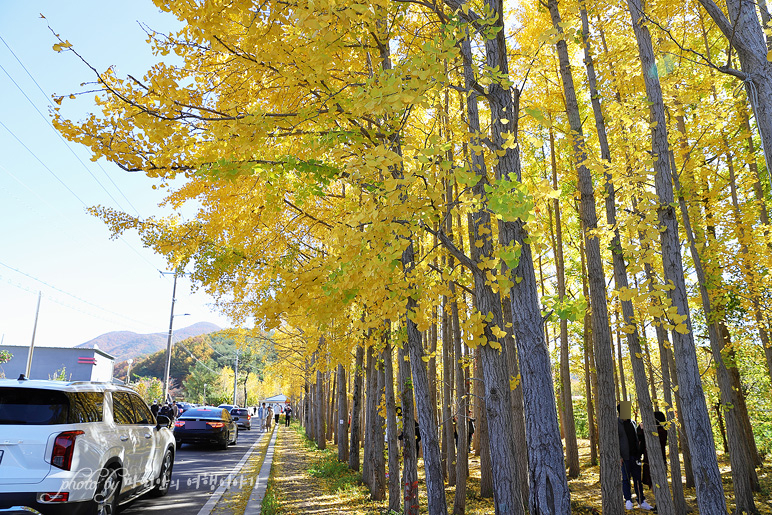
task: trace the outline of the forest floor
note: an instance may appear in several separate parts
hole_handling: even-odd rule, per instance
[[[328,515],[355,515],[388,514],[388,501],[371,501],[366,487],[361,484],[361,476],[349,470],[347,466],[337,461],[337,452],[334,446],[324,451],[317,450],[315,444],[307,440],[300,426],[293,424],[292,428],[279,427],[272,472],[262,510],[262,515],[288,515],[303,514]],[[599,468],[584,465],[578,478],[570,481],[572,514],[601,514],[601,504],[599,478]],[[473,456],[470,462],[470,476],[467,483],[467,499],[466,514],[471,515],[490,514],[494,512],[492,499],[479,497],[480,473],[479,457]],[[756,495],[756,506],[761,514],[772,515],[772,468],[758,469],[762,491]],[[728,462],[721,453],[719,459],[730,511],[732,507],[732,493]],[[583,464],[589,463],[589,441],[580,439],[580,459]],[[694,489],[686,489],[686,500],[694,515],[698,515]],[[453,505],[455,487],[446,487],[446,494],[449,510]],[[426,512],[425,489],[421,486],[419,502],[422,514]],[[419,478],[423,484],[422,459],[419,463]],[[628,513],[645,513],[637,509]]]

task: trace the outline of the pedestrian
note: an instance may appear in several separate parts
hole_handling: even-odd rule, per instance
[[[159,410],[159,415],[162,415],[167,417],[170,419],[174,418],[173,417],[173,412],[171,407],[168,403],[164,403],[164,404]]]
[[[266,413],[265,423],[266,429],[268,432],[271,428],[271,424],[273,417],[273,411],[271,406],[269,406]]]
[[[467,431],[468,445],[467,449],[471,451],[471,443],[475,428],[474,422],[475,420],[472,416],[472,412],[471,409],[468,413],[467,422]],[[456,426],[457,418],[455,415],[453,418],[454,438],[455,444],[457,449],[457,442],[458,436]]]
[[[653,484],[650,472],[650,460],[648,450],[646,446],[645,438],[642,426],[639,425],[637,431],[638,440],[643,454],[641,479],[642,483],[648,486],[653,490]],[[666,417],[664,413],[660,411],[655,411],[654,415],[657,425],[657,432],[663,459],[667,468],[666,450],[668,433],[662,424],[666,423]]]
[[[277,425],[278,425],[281,411],[281,406],[278,404],[276,404],[276,408],[274,413],[275,423]]]
[[[642,452],[638,443],[636,424],[631,418],[631,402],[623,401],[617,406],[618,414],[618,430],[620,454],[620,460],[622,472],[622,484],[626,510],[633,510],[633,506],[630,485],[631,478],[640,509],[647,510],[654,509],[645,499],[641,477],[640,459]]]
[[[291,405],[287,405],[284,410],[285,414],[285,427],[289,427],[290,425],[292,410]]]
[[[174,401],[172,405],[172,412],[174,419],[177,419],[178,418],[180,413],[180,409],[176,401]]]
[[[416,448],[415,450],[416,454],[416,458],[418,458],[420,454],[420,449],[421,451],[420,444],[421,440],[419,424],[416,418],[415,423],[415,442]],[[398,440],[403,440],[404,432],[403,432],[398,435]],[[401,414],[401,409],[399,411]]]
[[[153,402],[150,409],[154,417],[157,417],[159,413],[159,409],[160,407],[157,399],[153,401]]]
[[[260,426],[260,430],[266,429],[265,428],[265,403],[261,403],[263,404],[257,408],[257,417],[259,421]]]

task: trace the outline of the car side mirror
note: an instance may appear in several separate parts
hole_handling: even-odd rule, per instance
[[[156,418],[157,425],[156,428],[159,429],[162,427],[167,427],[167,428],[171,426],[171,419],[168,417],[164,415],[158,415]]]

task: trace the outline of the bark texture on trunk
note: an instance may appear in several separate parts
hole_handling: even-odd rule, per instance
[[[325,419],[324,384],[322,371],[317,370],[316,397],[315,401],[316,421],[316,438],[317,448],[322,450],[326,448]]]
[[[644,365],[639,333],[631,300],[621,300],[622,313],[624,322],[627,327],[627,339],[632,365],[638,403],[643,423],[646,448],[652,450],[648,453],[649,457],[653,491],[657,501],[658,513],[674,515],[675,511],[668,485],[666,465],[663,456],[655,450],[659,448],[657,425],[648,388],[648,383]],[[580,14],[582,21],[586,67],[596,128],[600,143],[602,160],[607,164],[611,164],[611,154],[607,136],[605,119],[601,108],[591,50],[588,37],[589,27],[586,10],[582,7]],[[615,283],[618,292],[628,288],[627,270],[616,217],[615,189],[608,171],[605,175],[606,185],[606,198],[605,203],[607,223],[613,230],[611,249]],[[622,377],[621,360],[620,354],[620,377]]]
[[[361,393],[363,386],[363,377],[364,351],[363,347],[357,346],[356,353],[354,371],[354,385],[352,395],[351,432],[349,459],[349,468],[356,471],[360,470],[360,435],[361,431],[360,422],[360,413],[362,409],[361,402]]]
[[[399,454],[398,433],[398,429],[395,408],[396,404],[394,384],[393,358],[392,353],[391,342],[388,341],[383,352],[385,379],[385,387],[387,419],[388,461],[388,470],[389,474],[388,481],[389,503],[389,510],[397,513],[401,512],[400,460]],[[390,322],[387,326],[387,330],[390,330]]]
[[[752,492],[752,483],[756,476],[738,409],[739,404],[737,394],[733,388],[730,372],[722,355],[722,344],[719,333],[719,324],[715,321],[710,298],[706,285],[707,279],[702,264],[702,260],[697,248],[685,199],[679,193],[679,200],[685,231],[689,239],[691,253],[698,281],[701,298],[706,319],[714,322],[707,324],[711,349],[716,367],[716,376],[720,392],[722,408],[725,412],[727,436],[732,474],[736,509],[735,513],[757,513]],[[679,190],[681,190],[678,177],[674,173],[673,178]]]
[[[590,295],[592,307],[592,323],[595,346],[596,369],[598,374],[599,438],[600,444],[600,470],[603,513],[621,515],[624,509],[619,501],[622,496],[622,487],[620,479],[616,406],[613,379],[612,339],[610,331],[607,305],[606,284],[599,239],[590,234],[598,228],[591,172],[585,165],[586,153],[582,125],[565,39],[559,39],[556,44],[566,104],[566,109],[573,140],[575,165],[577,169],[580,198],[580,215],[584,235]],[[559,34],[563,33],[557,0],[548,0],[548,6],[553,24]]]
[[[338,389],[338,403],[337,420],[333,422],[337,424],[338,461],[345,463],[348,462],[349,454],[348,429],[347,418],[348,420],[348,408],[346,386],[346,378],[345,369],[342,364],[338,364],[337,370],[338,384],[340,385]]]
[[[442,410],[443,427],[443,439],[445,452],[443,461],[447,478],[448,486],[452,486],[456,485],[455,464],[456,459],[452,422],[451,424],[453,404],[452,383],[453,374],[451,370],[453,367],[453,352],[450,307],[450,301],[448,297],[444,297],[443,308],[443,402]]]
[[[674,201],[667,130],[667,122],[651,39],[648,29],[642,22],[642,8],[639,0],[627,0],[637,43],[650,111],[652,130],[652,152],[655,159],[655,186],[660,205],[658,210],[663,266],[665,279],[674,288],[668,291],[670,299],[685,327],[684,332],[674,331],[674,349],[682,402],[683,413],[695,474],[697,497],[700,513],[704,515],[723,515],[727,513],[726,502],[719,472],[714,442],[697,360],[691,324],[678,231],[678,224],[673,205]]]
[[[403,472],[402,476],[403,486],[404,511],[405,515],[418,515],[419,511],[418,488],[417,456],[415,436],[415,415],[413,407],[414,399],[412,385],[409,381],[411,377],[410,360],[406,349],[402,346],[398,351],[398,360],[400,372],[400,381],[399,388],[402,406],[402,428]]]
[[[528,499],[529,493],[528,476],[526,472],[528,468],[528,450],[525,424],[523,390],[519,380],[520,374],[518,356],[513,334],[511,328],[506,330],[507,334],[504,338],[504,344],[506,348],[510,378],[517,378],[517,385],[511,392],[512,409],[514,421],[513,434],[515,441],[515,447],[518,451],[516,457],[518,470],[523,471],[520,477],[520,483],[521,495],[524,500]],[[512,320],[512,306],[509,298],[504,298],[502,304],[502,308],[505,321]]]

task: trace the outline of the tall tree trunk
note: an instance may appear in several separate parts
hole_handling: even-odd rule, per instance
[[[324,379],[321,371],[317,369],[316,397],[315,400],[316,424],[316,438],[317,448],[322,450],[326,448],[325,427],[325,409],[326,407],[324,399]]]
[[[560,394],[563,407],[562,414],[566,451],[566,460],[568,467],[568,478],[575,478],[579,476],[580,470],[578,447],[574,418],[571,382],[569,341],[568,334],[568,320],[564,317],[560,322]],[[558,299],[561,303],[566,301],[565,267],[564,263],[562,223],[559,200],[555,197],[553,204],[555,223],[554,249]],[[552,128],[550,128],[550,138],[553,188],[558,189],[555,143]]]
[[[403,485],[404,511],[405,515],[419,515],[418,489],[417,454],[415,435],[415,417],[413,405],[413,392],[411,379],[410,360],[405,350],[402,346],[398,351],[398,359],[401,381],[399,385],[402,407],[402,424],[403,428],[402,435],[403,462],[404,466],[403,475]]]
[[[685,231],[688,237],[706,320],[711,321],[707,325],[711,349],[716,368],[716,374],[722,403],[725,413],[734,494],[737,513],[757,513],[752,492],[752,483],[754,479],[758,482],[737,408],[738,404],[737,395],[733,388],[729,370],[722,355],[722,343],[720,338],[718,324],[715,319],[707,286],[707,280],[702,264],[702,259],[697,249],[686,202],[682,194],[678,177],[674,172],[673,179],[679,191],[678,197]]]
[[[595,372],[595,364],[591,320],[591,314],[592,305],[589,303],[583,319],[583,338],[585,350],[585,359],[587,402],[588,420],[588,424],[590,428],[591,464],[594,466],[598,464],[598,431],[596,422],[597,418],[597,407],[594,401],[597,395],[597,376]],[[587,282],[587,278],[584,248],[583,244],[580,240],[580,255],[582,270],[582,288],[584,299],[589,299],[589,290]]]
[[[524,513],[515,459],[516,452],[511,429],[513,424],[507,368],[506,349],[502,348],[492,329],[504,327],[500,297],[491,287],[484,272],[478,265],[484,260],[490,259],[493,254],[492,230],[490,212],[484,208],[470,213],[472,228],[470,238],[471,259],[459,252],[457,256],[473,274],[476,307],[481,312],[493,317],[483,327],[487,345],[482,346],[481,352],[485,391],[486,411],[488,418],[491,458],[493,470],[494,504],[496,514],[517,514]],[[488,183],[483,155],[472,150],[471,155],[471,169],[478,175],[478,181],[472,188],[473,194],[485,197],[485,187]],[[468,38],[462,41],[466,90],[473,91],[474,75],[471,70],[471,45]],[[471,130],[480,127],[476,94],[470,93],[467,102],[467,113]],[[450,248],[456,248],[446,235],[442,234],[443,243]]]
[[[360,470],[360,436],[361,430],[360,419],[360,413],[362,409],[363,370],[364,360],[364,350],[362,346],[357,346],[354,368],[354,383],[352,395],[351,426],[351,432],[349,458],[349,469],[356,471]]]
[[[390,338],[387,342],[383,352],[385,379],[385,395],[387,418],[388,467],[389,475],[388,480],[389,502],[389,510],[397,513],[401,512],[400,462],[399,454],[398,433],[398,428],[396,419],[393,362],[391,342]],[[387,323],[387,330],[390,330],[391,323]]]
[[[428,373],[430,402],[433,408],[433,417],[437,420],[438,399],[437,378],[437,363],[436,354],[438,341],[437,309],[435,305],[432,308],[432,323],[429,332],[429,342],[428,351],[430,356],[427,373]],[[435,241],[435,246],[438,244]]]
[[[721,9],[713,0],[698,0],[700,2],[737,53],[741,64],[742,72],[734,70],[731,74],[745,81],[745,86],[755,117],[768,171],[772,166],[772,64],[767,59],[767,47],[763,29],[760,23],[756,10],[756,3],[743,0],[727,0],[728,19]]]
[[[474,365],[475,385],[475,395],[477,410],[475,413],[477,424],[475,434],[479,433],[480,461],[481,482],[480,483],[480,497],[485,498],[489,498],[493,497],[493,483],[489,435],[484,397],[484,385],[482,379],[482,359],[479,345],[474,351],[475,361]]]
[[[469,470],[468,463],[468,443],[467,436],[468,398],[465,383],[465,376],[463,368],[460,328],[458,326],[458,313],[457,304],[453,303],[455,307],[454,322],[454,341],[456,388],[456,422],[457,437],[456,488],[453,509],[454,515],[464,515],[466,506],[466,483]]]
[[[448,486],[453,486],[456,484],[455,468],[455,449],[452,423],[453,397],[452,393],[453,363],[452,325],[450,311],[450,301],[449,297],[443,297],[443,402],[442,410],[443,426],[443,438],[445,450],[444,462]]]
[[[348,462],[349,456],[348,433],[348,427],[347,423],[348,417],[347,394],[345,386],[346,380],[345,369],[342,364],[338,364],[337,371],[338,383],[340,386],[338,389],[338,402],[337,427],[338,461],[345,463]]]
[[[370,459],[372,463],[371,474],[372,475],[371,482],[372,486],[371,493],[371,499],[380,501],[385,499],[386,487],[384,449],[384,442],[385,438],[384,429],[384,420],[381,414],[380,408],[381,400],[384,396],[385,382],[385,376],[383,367],[379,367],[376,361],[376,373],[377,379],[375,404],[376,410],[370,425],[370,430],[372,438],[370,449],[371,455]]]
[[[621,400],[628,401],[629,398],[626,385],[626,381],[624,367],[624,361],[622,351],[621,333],[617,328],[617,353],[618,359],[617,359],[619,383],[621,387],[621,393],[622,395]],[[616,317],[617,323],[617,327],[619,327],[618,320],[618,314]]]
[[[638,403],[643,423],[646,448],[650,450],[648,454],[649,458],[653,490],[657,501],[658,514],[676,514],[668,485],[666,465],[663,456],[658,452],[659,444],[656,421],[649,392],[639,334],[632,301],[623,299],[622,294],[629,287],[626,266],[616,216],[615,191],[608,169],[605,175],[607,193],[605,203],[607,223],[613,230],[611,250],[615,284],[619,295],[626,332]],[[602,159],[607,165],[611,165],[611,153],[608,143],[605,120],[601,108],[591,50],[588,37],[589,25],[586,12],[583,5],[580,12],[582,22],[585,54],[585,62],[588,73],[591,99],[597,132],[600,142]],[[624,378],[620,344],[620,378]]]
[[[335,435],[335,431],[338,424],[334,423],[335,403],[337,398],[336,394],[337,384],[337,376],[330,371],[328,374],[328,378],[327,382],[330,386],[329,391],[329,408],[327,411],[327,417],[326,421],[327,425],[326,440],[336,441]]]
[[[592,306],[592,322],[598,384],[600,459],[600,474],[603,514],[622,514],[622,486],[620,481],[619,444],[617,429],[616,403],[614,397],[612,343],[609,325],[605,279],[599,239],[592,234],[597,228],[597,218],[595,208],[594,191],[590,170],[585,166],[586,154],[582,125],[570,65],[566,40],[561,38],[556,44],[566,104],[566,109],[573,140],[575,165],[577,169],[580,198],[580,213],[585,244],[590,294]],[[548,0],[548,6],[554,27],[562,35],[563,30],[556,0]]]
[[[516,456],[518,469],[524,471],[528,471],[527,440],[525,426],[523,391],[520,382],[520,373],[517,352],[513,335],[511,329],[506,329],[507,334],[504,338],[508,361],[510,377],[516,379],[516,386],[511,393],[512,407],[514,422],[513,432],[516,447],[519,451]],[[529,495],[528,474],[522,474],[520,478],[521,497],[528,500]],[[502,306],[504,320],[512,320],[511,305],[510,299],[503,299]]]
[[[681,473],[681,468],[678,447],[679,440],[677,422],[674,416],[671,379],[670,374],[669,359],[672,359],[672,350],[665,330],[661,323],[655,326],[660,356],[660,365],[663,387],[663,395],[666,407],[665,411],[667,423],[666,427],[668,432],[668,443],[672,488],[675,514],[687,514],[687,507],[684,495],[684,488]]]
[[[532,255],[524,220],[518,219],[513,221],[502,221],[499,225],[499,241],[502,246],[521,248],[520,259],[510,275],[519,279],[510,289],[514,330],[521,363],[527,429],[529,437],[530,513],[534,515],[545,513],[570,514],[570,495],[565,473],[562,444],[558,427],[549,353],[544,342],[543,324]],[[498,153],[498,164],[494,169],[496,180],[504,179],[518,182],[522,181],[518,147],[506,144],[508,134],[517,134],[519,92],[511,86],[504,87],[495,81],[487,87],[491,116],[491,141]],[[507,58],[504,24],[504,9],[502,0],[487,0],[486,6],[492,16],[496,37],[485,40],[486,65],[507,76],[509,72]],[[475,75],[471,71],[471,50],[468,40],[463,40],[462,49],[467,96],[467,111],[473,110],[476,117],[477,91],[471,85]],[[488,402],[489,389],[494,386],[486,376],[486,410],[489,416],[494,408]],[[482,156],[472,153],[474,170],[483,170]],[[479,121],[469,116],[470,132],[480,134]],[[495,363],[495,353],[481,352],[485,371],[487,361]],[[445,4],[456,11],[462,8],[458,0],[445,0]],[[501,468],[494,462],[494,473],[513,473],[514,469]],[[513,485],[508,490],[513,498],[519,497],[519,489]],[[489,418],[491,437],[501,438]],[[476,263],[468,263],[466,267],[476,273],[480,272]],[[508,506],[509,514],[520,509],[516,506]],[[498,495],[497,503],[510,501]],[[497,386],[495,394],[501,396],[501,388]],[[507,451],[501,456],[511,459]],[[502,376],[506,382],[506,367]],[[504,416],[509,419],[509,409]],[[508,383],[504,389],[509,393]],[[507,447],[515,444],[505,443]]]
[[[754,195],[759,208],[759,220],[764,227],[764,233],[767,234],[770,223],[763,188],[755,158],[755,148],[749,119],[744,109],[740,108],[739,112],[741,119],[742,126],[747,134],[748,155],[747,160],[750,172],[755,179],[754,186]],[[767,365],[767,371],[771,382],[772,380],[772,342],[770,341],[768,317],[764,316],[758,299],[759,293],[755,288],[753,292],[754,296],[753,303],[754,311],[760,342],[765,354]]]
[[[374,420],[378,409],[377,402],[377,395],[378,383],[374,351],[372,345],[368,345],[366,352],[365,401],[365,419],[364,430],[365,434],[364,447],[364,458],[362,466],[362,476],[364,482],[372,492],[374,488],[373,479],[373,471],[372,450],[374,435]]]
[[[684,418],[694,466],[698,505],[702,515],[723,515],[727,513],[726,505],[707,408],[700,378],[691,324],[678,231],[678,224],[673,205],[674,198],[669,160],[670,154],[664,105],[650,35],[647,27],[642,22],[642,8],[639,0],[628,0],[628,5],[636,38],[650,111],[650,120],[652,128],[652,149],[655,171],[655,187],[660,205],[658,209],[663,266],[665,279],[674,288],[669,291],[669,297],[684,325],[684,333],[674,331],[675,354]]]

